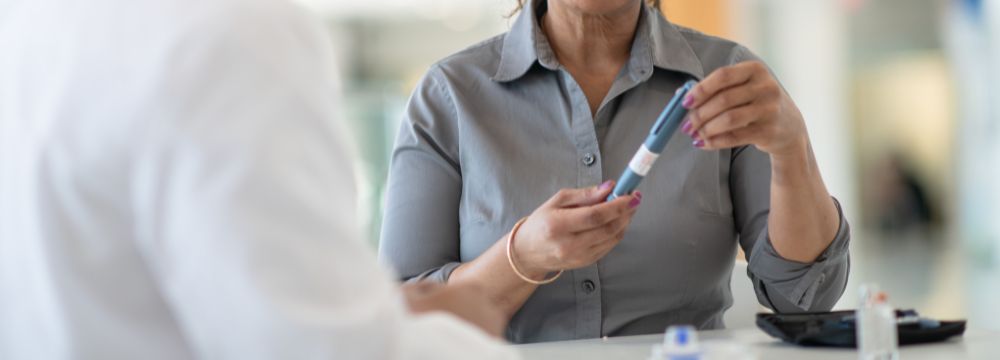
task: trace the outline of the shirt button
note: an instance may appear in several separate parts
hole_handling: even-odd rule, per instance
[[[592,280],[586,280],[581,283],[581,284],[583,291],[587,294],[593,293],[596,289],[596,285],[595,284]]]
[[[596,156],[592,153],[588,153],[583,156],[582,161],[584,165],[588,166],[592,166],[596,161]]]

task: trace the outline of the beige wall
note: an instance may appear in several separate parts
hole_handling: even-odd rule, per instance
[[[724,37],[728,37],[732,35],[732,24],[730,12],[726,7],[728,4],[728,0],[662,0],[661,5],[661,10],[669,20],[677,24],[688,27],[713,35]]]

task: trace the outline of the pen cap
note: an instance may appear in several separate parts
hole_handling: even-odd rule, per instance
[[[700,352],[696,329],[689,325],[682,325],[678,326],[671,326],[667,328],[663,344],[664,352],[668,359],[695,359]]]

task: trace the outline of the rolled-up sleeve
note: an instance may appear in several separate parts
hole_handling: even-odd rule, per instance
[[[829,311],[842,295],[847,282],[850,264],[848,249],[850,238],[850,229],[839,203],[834,199],[840,220],[838,230],[832,242],[813,263],[805,263],[789,260],[780,256],[774,248],[768,234],[768,218],[770,203],[770,159],[766,154],[751,146],[733,149],[730,177],[735,219],[739,232],[739,241],[749,261],[748,274],[753,283],[759,302],[777,312]]]
[[[441,79],[441,70],[436,67],[431,69],[413,93],[401,123],[391,160],[379,251],[380,260],[394,268],[404,279],[429,279],[445,283],[453,270],[459,266],[459,205],[462,189],[462,182],[459,161],[459,138],[454,103],[448,89]]]

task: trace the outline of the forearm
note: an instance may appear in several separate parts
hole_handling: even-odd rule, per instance
[[[469,282],[477,284],[480,288],[484,289],[509,318],[513,316],[538,286],[529,283],[520,278],[513,272],[507,259],[506,248],[506,238],[503,238],[474,260],[464,263],[454,270],[449,279],[449,283]],[[545,274],[535,273],[527,269],[518,268],[533,279],[541,279]]]
[[[509,360],[520,359],[517,350],[496,339],[484,335],[477,329],[459,318],[440,313],[431,313],[407,318],[400,332],[396,354],[399,359],[468,359],[472,353],[476,359],[503,360]]]
[[[771,155],[771,206],[768,221],[769,236],[774,247],[781,257],[791,260],[810,264],[826,249],[835,238],[840,220],[838,212],[820,174],[811,146],[807,140],[799,150],[779,156]]]

